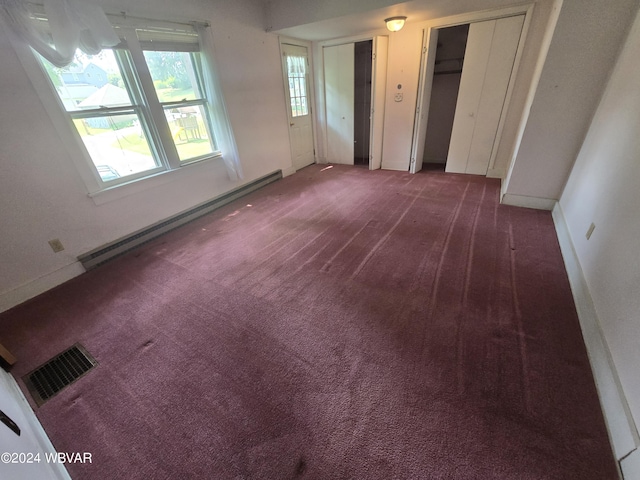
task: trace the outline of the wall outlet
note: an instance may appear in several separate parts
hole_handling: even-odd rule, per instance
[[[586,239],[589,240],[592,234],[595,229],[595,224],[593,223],[592,222],[587,232],[586,233]]]
[[[59,239],[53,239],[48,242],[50,246],[55,253],[57,253],[64,250],[64,246],[63,245]]]

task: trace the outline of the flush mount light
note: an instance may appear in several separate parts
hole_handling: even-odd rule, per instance
[[[394,32],[396,32],[402,29],[407,18],[406,16],[394,16],[396,17],[391,17],[384,20],[389,31]]]

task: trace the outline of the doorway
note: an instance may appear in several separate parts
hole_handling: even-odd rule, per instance
[[[299,45],[281,43],[283,70],[289,127],[290,143],[294,170],[298,170],[315,162],[315,155],[312,119],[311,90],[309,82],[310,70],[307,46]]]
[[[378,36],[370,40],[327,46],[323,46],[324,78],[326,148],[327,162],[332,163],[367,166],[372,170],[381,168],[382,158],[382,144],[388,44],[388,36]]]
[[[501,175],[494,168],[498,146],[518,62],[518,53],[522,47],[522,36],[525,14],[517,14],[492,19],[474,20],[463,26],[468,29],[455,105],[455,110],[445,162],[447,172],[495,176]],[[440,34],[448,35],[450,29],[436,26],[424,31],[423,42],[423,52],[417,109],[411,156],[410,172],[415,173],[421,169],[424,161],[442,161],[443,145],[439,144],[437,152],[426,148],[427,135],[432,136],[433,131],[451,122],[450,109],[445,117],[431,116],[431,100],[437,98],[432,95],[433,83],[441,83],[440,76],[434,74],[441,64],[436,64],[437,48]],[[455,84],[450,84],[449,88],[455,91]]]
[[[422,159],[424,166],[430,166],[430,169],[440,169],[444,170],[447,159],[459,90],[469,29],[469,24],[438,29],[437,45],[428,116],[432,119],[438,119],[427,128],[426,133],[424,152]]]
[[[371,118],[372,58],[373,40],[358,42],[354,43],[354,165],[369,165],[370,148]]]

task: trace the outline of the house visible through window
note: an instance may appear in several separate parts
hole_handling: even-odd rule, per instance
[[[64,68],[57,68],[42,58],[42,63],[91,160],[91,167],[100,183],[106,186],[127,182],[166,170],[177,168],[183,164],[220,155],[215,139],[213,122],[210,113],[210,101],[207,97],[197,33],[188,30],[120,28],[116,30],[127,40],[114,49],[104,49],[97,55],[88,55],[78,50],[72,64]]]
[[[158,154],[152,151],[149,129],[148,111],[143,102],[132,100],[141,97],[139,90],[134,92],[136,85],[126,85],[120,65],[124,59],[128,65],[128,52],[124,50],[105,50],[98,55],[90,57],[78,50],[72,64],[66,68],[58,69],[44,60],[45,68],[53,83],[62,103],[69,114],[85,146],[102,181],[107,182],[162,168],[162,163]],[[108,73],[109,81],[94,83],[80,80],[79,74],[74,74],[71,82],[65,81],[67,70],[75,69],[83,71],[91,64],[97,65]]]

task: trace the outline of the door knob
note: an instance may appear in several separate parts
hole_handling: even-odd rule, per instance
[[[291,121],[290,126],[294,126],[295,124],[296,123],[292,122]]]

